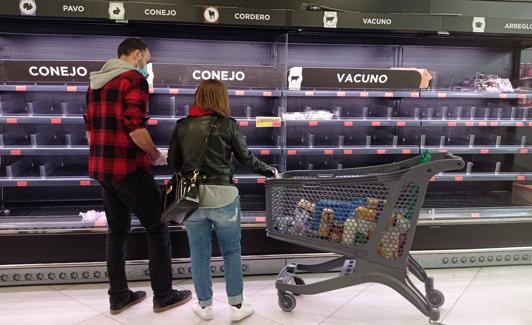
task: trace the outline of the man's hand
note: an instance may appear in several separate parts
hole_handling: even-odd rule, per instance
[[[168,165],[167,159],[168,157],[168,150],[164,149],[162,150],[158,150],[159,154],[159,156],[155,158],[153,156],[152,159],[152,164],[156,166],[163,166]]]
[[[129,134],[131,138],[136,145],[150,156],[152,161],[154,161],[160,158],[161,152],[157,148],[153,142],[148,132],[145,128],[139,128]]]
[[[86,131],[86,137],[89,147],[90,145],[90,131]]]

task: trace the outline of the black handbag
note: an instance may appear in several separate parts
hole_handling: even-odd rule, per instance
[[[200,200],[199,195],[199,186],[198,182],[199,170],[204,161],[209,141],[217,126],[218,117],[211,125],[195,168],[191,177],[187,177],[181,173],[176,173],[166,185],[163,195],[163,203],[161,217],[162,222],[174,224],[181,224],[193,213],[198,209]]]

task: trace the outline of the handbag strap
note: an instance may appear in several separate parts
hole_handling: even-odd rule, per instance
[[[206,153],[208,146],[209,141],[215,131],[217,127],[217,123],[220,117],[216,117],[216,118],[212,123],[209,129],[209,131],[205,139],[202,150],[201,152],[195,168],[193,172],[192,182],[196,182],[197,177],[199,174],[199,169],[203,163],[205,158]]]

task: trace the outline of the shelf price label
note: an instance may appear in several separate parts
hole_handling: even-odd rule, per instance
[[[290,155],[297,155],[297,150],[295,150],[291,149],[287,151],[287,154]]]
[[[265,223],[267,221],[266,217],[256,217],[255,219],[257,223]]]
[[[521,148],[520,151],[521,154],[527,154],[529,153],[529,149],[527,148]]]
[[[346,92],[337,92],[336,95],[338,97],[346,97]]]
[[[148,121],[148,125],[150,125],[154,126],[159,124],[159,121],[155,119],[149,119]]]
[[[379,121],[374,121],[370,124],[374,127],[376,127],[381,126],[381,122]]]
[[[66,88],[67,92],[76,92],[78,91],[78,87],[76,86],[67,86]]]
[[[17,181],[16,184],[17,187],[27,187],[29,185],[27,181]]]
[[[326,149],[328,150],[324,150],[324,154],[327,155],[332,155],[334,154],[334,150]]]
[[[22,150],[18,149],[14,149],[10,151],[10,154],[14,156],[18,156],[22,155]]]
[[[488,126],[488,122],[479,122],[479,126],[484,127]]]
[[[464,177],[462,176],[455,176],[454,181],[456,182],[460,182],[464,181]]]
[[[249,125],[249,121],[239,121],[239,125],[242,127],[248,127]]]
[[[235,96],[245,96],[246,94],[246,92],[242,90],[236,90],[235,92]]]
[[[353,150],[349,150],[351,149],[347,150],[344,150],[344,155],[352,155],[353,154]]]
[[[175,88],[169,88],[169,94],[171,94],[178,95],[179,93],[179,89]]]
[[[345,127],[351,127],[355,124],[351,121],[345,121],[344,124]]]
[[[80,182],[80,186],[91,186],[91,181],[89,180],[81,180]]]
[[[451,127],[456,127],[457,126],[457,122],[455,121],[450,121],[452,122],[448,122],[448,126]]]
[[[55,125],[60,124],[62,124],[62,119],[60,118],[52,118],[50,121],[50,123]]]
[[[398,121],[397,124],[398,127],[402,127],[406,126],[406,122],[404,121]]]
[[[446,93],[441,92],[437,94],[437,97],[440,98],[447,98],[448,96],[448,94]]]
[[[259,128],[269,128],[280,127],[281,125],[281,118],[279,117],[265,117],[257,116],[256,119],[256,127]]]
[[[260,153],[262,155],[270,155],[270,150],[261,150]]]
[[[384,95],[384,97],[388,98],[392,98],[394,97],[394,93],[392,92],[385,92]]]
[[[526,180],[526,176],[522,175],[518,175],[520,176],[517,176],[517,180],[520,181],[525,181]]]
[[[259,178],[256,180],[258,184],[264,184],[266,183],[266,179],[264,178]]]
[[[7,118],[6,121],[7,124],[17,124],[18,122],[17,118]]]
[[[274,94],[270,91],[264,91],[263,93],[263,97],[272,97],[273,95]]]
[[[319,122],[317,121],[309,121],[309,126],[314,127],[315,127],[319,125]]]
[[[17,86],[15,86],[15,90],[18,92],[23,92],[27,91],[27,86],[21,85]]]
[[[481,149],[480,152],[482,154],[489,154],[490,150],[489,152],[489,149]]]
[[[412,150],[410,149],[403,149],[402,152],[402,154],[406,154],[405,155],[413,153],[412,152]]]
[[[380,149],[376,151],[378,153],[376,154],[383,155],[381,154],[386,154],[387,151],[384,149]]]
[[[413,98],[418,98],[420,97],[420,93],[418,92],[411,92],[410,97]]]
[[[474,127],[474,122],[467,122],[465,123],[466,127]]]

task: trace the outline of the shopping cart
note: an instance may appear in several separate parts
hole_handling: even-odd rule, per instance
[[[296,307],[296,295],[310,295],[370,282],[387,285],[399,293],[433,321],[437,321],[440,315],[439,308],[444,304],[444,295],[434,288],[433,280],[409,253],[414,237],[417,222],[428,184],[433,176],[441,172],[464,168],[463,158],[447,154],[433,154],[431,162],[420,156],[394,164],[339,170],[315,171],[292,171],[281,174],[281,178],[268,180],[266,184],[267,212],[268,210],[267,227],[269,237],[321,251],[338,254],[342,257],[317,265],[289,264],[279,273],[276,284],[279,306],[283,311],[290,312]],[[307,284],[297,275],[298,271],[319,273],[341,268],[339,276],[328,280]],[[408,270],[425,284],[425,295],[416,287],[408,276]]]

